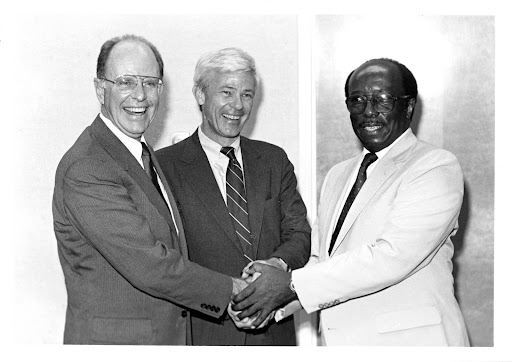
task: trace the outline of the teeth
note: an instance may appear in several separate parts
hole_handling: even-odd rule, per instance
[[[367,131],[374,131],[382,127],[383,126],[367,126],[363,128]]]
[[[135,113],[140,113],[145,111],[145,108],[125,108],[127,111]]]
[[[238,120],[242,117],[240,116],[236,116],[227,114],[223,114],[223,117],[225,117],[232,120]]]

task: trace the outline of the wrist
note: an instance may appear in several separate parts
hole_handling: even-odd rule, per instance
[[[295,286],[293,282],[292,275],[291,273],[288,273],[289,277],[288,286],[288,296],[285,304],[287,304],[293,301],[294,300],[298,299],[298,297],[296,291]]]
[[[269,263],[269,264],[282,270],[288,272],[290,271],[290,269],[288,265],[282,258],[278,257],[273,257],[267,260]]]
[[[291,272],[291,268],[289,266],[282,258],[278,258],[279,262],[280,261],[284,271]]]
[[[290,274],[289,288],[295,296],[297,295],[294,284],[293,283],[293,279],[291,275]]]

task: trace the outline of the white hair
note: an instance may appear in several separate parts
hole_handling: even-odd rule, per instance
[[[208,87],[215,73],[250,72],[254,77],[258,86],[259,80],[254,59],[246,52],[238,48],[225,48],[217,51],[213,51],[203,55],[198,61],[195,68],[194,83],[199,89],[204,90]]]

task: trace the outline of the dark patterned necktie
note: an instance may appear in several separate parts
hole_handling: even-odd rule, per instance
[[[155,171],[153,163],[151,159],[151,155],[147,146],[144,142],[141,142],[142,148],[142,155],[143,167],[146,172],[157,190],[164,200],[165,201],[162,191],[159,185],[156,171]],[[167,206],[167,202],[165,202],[166,204]]]
[[[369,165],[377,160],[378,156],[374,153],[367,153],[364,158],[359,169],[356,180],[347,198],[333,233],[330,245],[328,252],[330,254],[334,246],[342,225],[348,213],[348,212],[356,197],[366,180],[366,171]]]
[[[245,187],[244,178],[242,170],[235,156],[235,152],[233,147],[222,147],[221,152],[229,158],[228,168],[226,172],[226,196],[227,206],[233,222],[237,236],[241,244],[244,255],[248,260],[253,261],[253,256],[249,223],[248,208]]]

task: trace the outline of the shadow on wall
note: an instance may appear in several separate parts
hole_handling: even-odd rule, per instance
[[[416,103],[414,109],[413,118],[411,124],[411,128],[413,132],[416,137],[418,134],[418,130],[419,122],[421,119],[423,111],[422,100],[420,96],[418,94],[416,101]]]
[[[460,214],[458,220],[459,224],[459,228],[456,234],[452,239],[454,247],[454,255],[452,259],[453,265],[454,291],[455,296],[458,302],[461,298],[459,296],[457,279],[458,281],[458,272],[459,268],[457,259],[463,252],[464,246],[464,240],[465,236],[470,213],[470,204],[471,196],[470,191],[468,185],[466,181],[464,181],[464,195],[461,208]],[[470,332],[468,328],[468,332],[470,343],[471,346],[472,344]]]
[[[250,138],[255,126],[257,120],[257,116],[260,105],[262,103],[264,95],[263,89],[264,87],[263,81],[260,76],[260,80],[256,92],[254,99],[250,117],[246,123],[241,133],[244,136]]]
[[[170,80],[164,75],[164,88],[160,97],[160,101],[158,111],[150,126],[144,135],[146,139],[153,147],[161,141],[163,141],[159,139],[164,135],[164,130],[166,126],[166,122],[172,122],[172,120],[169,120],[170,108],[169,100],[170,100],[172,96],[171,91],[171,87],[165,84],[169,84]],[[170,140],[166,143],[170,144]]]

